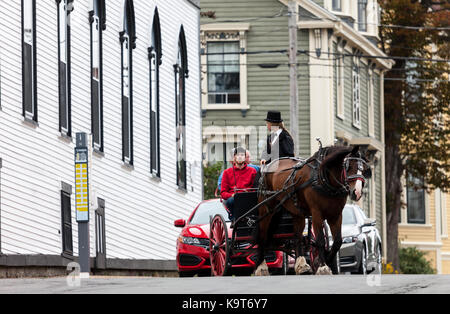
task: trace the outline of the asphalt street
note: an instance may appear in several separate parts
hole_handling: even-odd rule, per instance
[[[99,293],[110,294],[228,294],[325,294],[372,294],[379,293],[383,294],[450,293],[450,275],[391,275],[357,276],[353,275],[325,276],[295,276],[250,277],[234,277],[212,278],[208,277],[194,278],[157,278],[93,277],[76,282],[66,278],[40,279],[10,279],[0,280],[0,294],[95,294]]]

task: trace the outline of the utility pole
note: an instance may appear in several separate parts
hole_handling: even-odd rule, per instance
[[[289,31],[289,58],[290,80],[290,118],[291,124],[290,126],[291,134],[293,138],[295,146],[294,153],[297,157],[299,153],[299,139],[298,98],[298,90],[297,67],[297,57],[298,45],[297,38],[298,26],[297,28],[298,6],[297,1],[293,0],[290,0],[288,5]]]

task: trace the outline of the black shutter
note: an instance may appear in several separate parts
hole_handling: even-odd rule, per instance
[[[33,72],[34,74],[32,61],[33,55],[33,48],[30,44],[23,43],[23,51],[24,55],[23,56],[24,60],[23,79],[24,83],[23,87],[24,107],[24,116],[27,113],[33,113],[34,106],[33,103]]]
[[[158,172],[157,159],[158,150],[157,143],[157,120],[156,118],[157,114],[152,109],[151,111],[151,166],[152,172],[154,169],[157,173]]]
[[[62,225],[62,234],[63,250],[63,254],[73,255],[73,247],[72,226],[71,203],[71,195],[65,191],[61,191],[61,203]]]
[[[130,151],[130,143],[129,122],[129,101],[128,97],[124,96],[122,96],[122,122],[123,152],[123,161],[127,160],[125,159],[131,160],[131,157],[129,153]]]
[[[94,145],[98,145],[100,147],[102,146],[101,143],[100,116],[101,117],[99,97],[99,82],[96,80],[92,78],[91,80],[92,92],[92,125],[93,137]]]

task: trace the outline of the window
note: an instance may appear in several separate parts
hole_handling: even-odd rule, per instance
[[[37,103],[37,90],[36,83],[37,79],[36,66],[36,18],[35,14],[36,10],[36,0],[22,0],[22,57],[23,67],[22,71],[23,101],[23,115],[26,120],[38,122]]]
[[[332,0],[332,10],[335,11],[340,11],[342,10],[341,5],[341,0]]]
[[[59,70],[59,131],[66,136],[71,136],[71,85],[70,62],[70,37],[71,33],[70,14],[73,10],[73,0],[57,0],[58,31],[58,54],[59,62],[58,66]]]
[[[93,136],[93,149],[100,152],[104,152],[103,127],[103,48],[102,42],[103,32],[106,28],[106,19],[105,0],[94,0],[90,13],[91,43],[91,128]]]
[[[345,72],[345,67],[344,58],[342,57],[338,57],[335,62],[337,68],[336,69],[335,83],[337,90],[336,94],[337,100],[336,99],[337,104],[336,113],[339,118],[344,119],[344,94]],[[342,55],[343,51],[338,42],[338,53]]]
[[[239,54],[239,42],[211,42],[207,44],[208,60],[208,104],[240,104],[240,77]]]
[[[367,30],[367,0],[358,0],[358,30],[364,32],[368,31]]]
[[[373,71],[374,70],[369,68],[368,79],[368,103],[369,107],[368,110],[369,130],[369,136],[374,137],[375,132],[374,125],[374,89],[375,79]]]
[[[361,127],[360,104],[360,61],[359,57],[353,57],[352,72],[353,99],[353,124],[356,128],[360,128]]]
[[[409,174],[407,185],[407,215],[408,223],[425,224],[425,192],[423,188],[423,180],[414,177]]]
[[[158,10],[155,9],[152,28],[151,39],[151,45],[148,49],[149,57],[150,88],[150,140],[151,158],[150,162],[151,166],[151,173],[156,177],[160,177],[160,119],[159,114],[160,110],[159,101],[160,103],[159,90],[160,65],[162,64],[162,52],[161,37],[160,24]]]
[[[177,184],[181,189],[185,190],[187,189],[186,148],[186,112],[185,89],[185,80],[188,76],[188,64],[186,42],[183,26],[181,28],[178,45],[178,53],[177,64],[174,65],[175,77],[176,103],[176,126],[177,134],[176,138],[177,152]]]
[[[72,186],[68,185],[69,184],[62,183],[61,198],[61,206],[62,228],[62,244],[63,254],[71,256],[73,255],[73,248],[72,225],[72,219],[71,202]]]
[[[247,54],[245,53],[247,49],[247,40],[246,35],[250,28],[250,23],[225,23],[221,24],[214,23],[201,25],[201,33],[202,97],[202,109],[204,114],[209,110],[240,110],[244,117],[249,108],[247,96]]]
[[[132,0],[126,0],[125,3],[123,21],[123,30],[120,34],[122,64],[121,68],[122,94],[122,159],[125,164],[133,165],[133,97],[132,74],[132,50],[136,47],[135,43],[136,39],[135,32],[134,6]]]

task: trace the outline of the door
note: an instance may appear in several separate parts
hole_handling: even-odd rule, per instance
[[[96,239],[96,261],[95,265],[97,269],[106,269],[106,245],[105,222],[105,201],[101,199],[98,199],[98,208],[95,213],[95,217]]]

